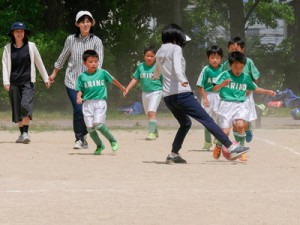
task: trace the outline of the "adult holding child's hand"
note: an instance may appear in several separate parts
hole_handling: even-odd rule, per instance
[[[79,75],[86,70],[85,66],[83,64],[82,56],[84,51],[89,50],[94,50],[98,53],[99,57],[99,68],[103,67],[102,66],[103,60],[103,46],[102,41],[98,37],[94,35],[93,30],[94,24],[95,26],[95,21],[92,15],[89,11],[79,11],[77,14],[75,19],[76,33],[68,36],[65,42],[64,47],[59,57],[55,63],[53,72],[50,76],[50,82],[53,83],[54,82],[58,72],[63,68],[64,63],[68,60],[64,83],[65,84],[67,93],[73,107],[73,128],[75,135],[75,144],[73,148],[76,149],[88,148],[88,145],[86,139],[87,130],[84,121],[82,110],[82,104],[77,104],[76,99],[76,81]]]

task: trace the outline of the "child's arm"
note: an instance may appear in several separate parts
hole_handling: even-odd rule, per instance
[[[82,91],[78,91],[77,94],[77,101],[76,99],[77,104],[82,104]]]
[[[113,79],[113,84],[115,85],[123,92],[126,90],[124,86],[117,81],[116,79]]]
[[[130,82],[125,89],[124,93],[123,91],[123,96],[126,97],[130,89],[134,86],[135,86],[136,83],[138,83],[138,80],[134,78],[130,81]]]
[[[198,89],[202,97],[203,101],[203,105],[206,107],[210,106],[209,105],[209,101],[208,101],[206,93],[203,87],[198,86]]]
[[[274,96],[276,95],[276,92],[272,91],[274,90],[269,90],[258,87],[257,87],[254,92],[258,93],[263,94]]]
[[[213,91],[215,92],[219,90],[223,87],[227,86],[228,84],[231,80],[232,79],[226,79],[228,80],[224,80],[221,84],[216,85],[213,87]]]

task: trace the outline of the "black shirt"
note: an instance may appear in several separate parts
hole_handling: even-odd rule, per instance
[[[16,48],[12,42],[11,47],[11,69],[10,84],[13,85],[23,85],[23,84],[31,82],[31,63],[29,51],[29,47],[28,43],[24,43],[24,45],[20,48]]]

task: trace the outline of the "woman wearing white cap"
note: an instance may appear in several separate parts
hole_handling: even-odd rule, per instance
[[[28,41],[28,35],[30,34],[30,30],[26,28],[25,24],[20,22],[16,22],[11,25],[8,35],[11,39],[11,42],[4,47],[2,61],[3,82],[5,90],[9,93],[9,95],[12,111],[12,121],[19,124],[20,135],[16,142],[17,143],[22,143],[27,144],[31,141],[28,133],[30,121],[32,118],[33,104],[35,92],[34,84],[36,81],[36,66],[39,71],[48,89],[50,85],[48,74],[44,66],[42,59],[36,46],[33,42]]]
[[[76,16],[75,20],[75,24],[77,28],[76,34],[73,34],[67,37],[62,51],[54,66],[55,67],[50,77],[50,81],[53,82],[59,70],[63,68],[64,63],[68,60],[64,83],[65,84],[67,93],[73,107],[73,128],[75,135],[75,142],[74,149],[88,148],[85,136],[86,136],[87,132],[82,112],[82,105],[77,104],[76,99],[76,82],[78,75],[86,70],[86,69],[82,62],[82,55],[84,51],[90,49],[94,50],[98,53],[99,57],[99,68],[103,67],[102,66],[103,60],[103,46],[102,41],[98,37],[93,34],[93,26],[95,25],[95,21],[91,13],[87,11],[79,11]]]

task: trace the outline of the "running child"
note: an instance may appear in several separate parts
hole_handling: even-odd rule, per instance
[[[241,146],[244,146],[246,134],[246,130],[245,127],[248,127],[249,119],[249,114],[248,103],[246,100],[246,93],[248,90],[253,91],[257,93],[275,96],[276,94],[274,91],[261,88],[256,85],[252,80],[250,76],[243,72],[247,60],[246,56],[242,53],[238,51],[234,51],[229,54],[228,59],[229,64],[231,69],[223,72],[217,77],[213,91],[219,91],[220,97],[220,102],[219,107],[217,112],[219,117],[220,126],[225,134],[229,135],[231,129],[234,125],[237,131],[234,131],[234,135],[237,142],[239,142]],[[219,142],[214,149],[213,156],[215,159],[219,159],[221,152],[221,146],[222,146]]]
[[[257,115],[253,96],[253,92],[249,91],[247,93],[246,103],[247,101],[247,107],[249,111],[249,116],[248,120],[247,127],[245,127],[246,131],[246,142],[251,142],[253,138],[252,126],[251,121],[253,121],[257,119]],[[257,84],[260,73],[250,58],[246,57],[246,64],[245,64],[243,72],[251,77],[252,81]],[[244,53],[245,47],[245,42],[238,36],[236,36],[228,42],[228,52],[229,54],[234,51],[239,51],[243,53]],[[231,69],[230,68],[229,63],[230,62],[226,61],[223,67],[223,71]],[[241,161],[247,161],[247,154],[243,154],[240,158]],[[236,130],[235,125],[233,128],[235,132]]]
[[[238,144],[233,144],[220,128],[201,106],[195,98],[193,94],[185,73],[185,60],[182,53],[182,49],[187,42],[191,40],[188,36],[185,35],[181,27],[175,24],[170,24],[165,27],[162,32],[162,44],[156,55],[156,63],[154,75],[155,79],[159,79],[161,74],[163,75],[163,92],[164,102],[177,120],[180,126],[173,142],[171,153],[167,156],[166,163],[186,163],[186,160],[180,156],[179,151],[181,148],[184,140],[191,126],[191,117],[204,125],[210,133],[211,133],[229,149],[230,155],[230,159],[234,159],[248,150],[249,149],[243,147]]]
[[[94,154],[99,156],[105,147],[103,143],[99,137],[97,131],[100,131],[103,136],[108,139],[111,145],[112,151],[117,151],[119,147],[117,141],[107,128],[105,122],[107,107],[106,98],[107,100],[107,91],[106,84],[107,82],[112,83],[118,87],[119,87],[122,93],[125,89],[116,79],[109,74],[106,70],[98,68],[99,61],[99,57],[98,53],[94,50],[86,50],[83,54],[83,64],[86,66],[87,70],[79,75],[76,83],[77,99],[77,104],[83,104],[83,110],[84,120],[89,134],[92,139],[95,143],[97,147]]]
[[[156,112],[161,100],[162,94],[162,75],[159,80],[153,79],[153,74],[155,66],[155,58],[156,50],[152,45],[144,50],[144,58],[145,62],[140,64],[139,65],[136,70],[131,81],[130,82],[123,93],[125,97],[133,86],[134,87],[140,80],[142,92],[142,99],[145,113],[148,117],[148,129],[149,131],[146,140],[155,140],[159,136],[157,127]]]
[[[216,116],[216,112],[218,107],[219,101],[219,95],[217,92],[213,92],[213,85],[214,81],[218,75],[222,72],[223,68],[221,61],[223,56],[223,52],[222,48],[218,47],[216,44],[207,49],[206,53],[208,58],[209,64],[203,68],[199,76],[197,83],[198,89],[202,97],[201,105],[205,110],[211,117]],[[211,134],[209,132],[205,127],[204,130],[205,143],[201,150],[209,151],[212,144]]]

